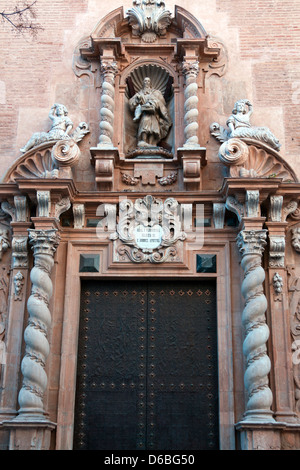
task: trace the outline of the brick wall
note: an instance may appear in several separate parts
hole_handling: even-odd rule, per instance
[[[300,147],[300,114],[299,110],[300,100],[300,2],[296,0],[217,0],[217,10],[227,14],[230,26],[238,29],[241,59],[252,61],[252,77],[255,104],[261,108],[267,107],[282,108],[283,114],[285,134],[285,154],[292,162],[299,153]]]
[[[37,39],[33,40],[27,35],[16,34],[9,25],[3,22],[0,23],[1,64],[0,81],[4,83],[5,95],[0,106],[0,169],[2,174],[6,166],[4,161],[13,160],[20,154],[18,145],[29,137],[33,127],[36,131],[49,129],[48,113],[52,105],[53,93],[53,87],[55,87],[55,75],[65,70],[63,53],[65,30],[76,28],[76,17],[87,9],[88,0],[54,0],[50,2],[46,0],[38,0],[36,9],[37,13],[37,20],[44,29],[38,33]],[[0,10],[10,11],[14,2],[10,0],[0,1]],[[71,69],[71,57],[69,57],[68,64]],[[21,107],[25,111],[20,115]],[[23,122],[18,122],[21,115]],[[38,112],[37,107],[43,111]]]

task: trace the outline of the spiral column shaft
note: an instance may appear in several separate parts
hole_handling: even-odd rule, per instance
[[[244,271],[244,279],[242,285],[242,293],[245,300],[245,305],[242,316],[242,320],[245,330],[245,336],[243,346],[243,351],[246,361],[246,368],[244,376],[244,381],[246,389],[248,393],[248,400],[244,420],[251,421],[273,421],[271,409],[272,401],[272,393],[269,387],[268,375],[270,371],[271,365],[270,360],[267,354],[267,341],[269,337],[269,329],[266,323],[265,313],[267,308],[267,300],[264,294],[263,288],[263,284],[265,277],[265,272],[261,265],[261,258],[266,242],[266,230],[243,230],[238,234],[237,243],[242,255],[242,260],[241,264]]]
[[[112,147],[114,115],[114,105],[115,87],[114,83],[116,74],[118,70],[116,62],[110,61],[103,61],[101,65],[101,70],[103,77],[101,100],[100,117],[101,117],[100,124],[100,136],[99,140],[98,147],[105,146]]]
[[[32,284],[31,294],[28,300],[27,305],[29,316],[28,324],[24,332],[25,348],[25,354],[21,364],[21,369],[23,376],[23,380],[22,387],[19,393],[18,401],[20,406],[19,415],[34,416],[35,419],[43,419],[44,412],[43,403],[43,397],[47,384],[47,375],[45,371],[45,365],[49,352],[49,345],[47,337],[48,330],[51,324],[51,314],[48,307],[52,292],[52,282],[50,277],[52,268],[54,263],[54,254],[59,243],[60,238],[56,229],[46,230],[37,230],[29,230],[29,240],[34,253],[34,266],[31,271],[30,276]]]
[[[198,120],[198,91],[197,78],[199,70],[199,65],[198,61],[193,62],[191,63],[187,61],[183,63],[183,71],[185,78],[186,83],[185,94],[184,112],[185,111],[184,119],[185,129],[184,127],[185,140],[184,147],[192,148],[199,147],[198,138],[198,127],[199,129]]]

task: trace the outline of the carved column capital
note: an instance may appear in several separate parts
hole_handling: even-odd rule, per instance
[[[196,60],[191,62],[191,61],[184,60],[182,64],[182,71],[186,79],[192,79],[196,80],[197,77],[199,73],[199,61]]]
[[[100,70],[105,80],[110,80],[108,79],[114,80],[116,75],[118,72],[118,64],[114,60],[102,59],[101,62]]]
[[[267,243],[266,241],[267,235],[267,230],[243,230],[238,234],[237,241],[237,245],[242,255],[242,256],[249,255],[256,255],[261,256]]]
[[[34,256],[41,254],[42,255],[48,255],[53,256],[56,250],[58,245],[59,245],[60,237],[56,229],[45,230],[41,229],[29,229],[29,241],[34,253]]]

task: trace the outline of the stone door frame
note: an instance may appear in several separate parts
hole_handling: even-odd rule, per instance
[[[72,450],[73,434],[77,364],[77,351],[79,328],[81,278],[106,279],[120,277],[120,271],[107,265],[107,260],[111,246],[97,241],[77,241],[68,241],[67,252],[66,277],[63,326],[61,348],[61,361],[56,438],[56,450]],[[155,267],[155,278],[187,278],[196,276],[200,278],[216,278],[217,294],[218,353],[219,375],[219,415],[220,449],[235,449],[235,440],[234,417],[232,341],[230,279],[226,272],[230,264],[230,248],[228,240],[212,240],[205,248],[205,253],[217,254],[217,274],[196,274],[196,252],[200,253],[196,246],[189,252],[190,266],[188,272],[175,274],[173,270],[165,265],[162,269]],[[100,273],[78,273],[80,254],[95,253],[100,254]],[[122,278],[142,278],[153,277],[153,267],[144,264],[141,273],[133,272],[122,272]]]

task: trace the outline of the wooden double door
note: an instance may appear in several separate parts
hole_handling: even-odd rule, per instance
[[[94,281],[82,281],[75,420],[74,433],[74,449],[99,450],[191,450],[218,449],[218,378],[217,355],[216,282],[203,280],[157,281],[132,280]]]

